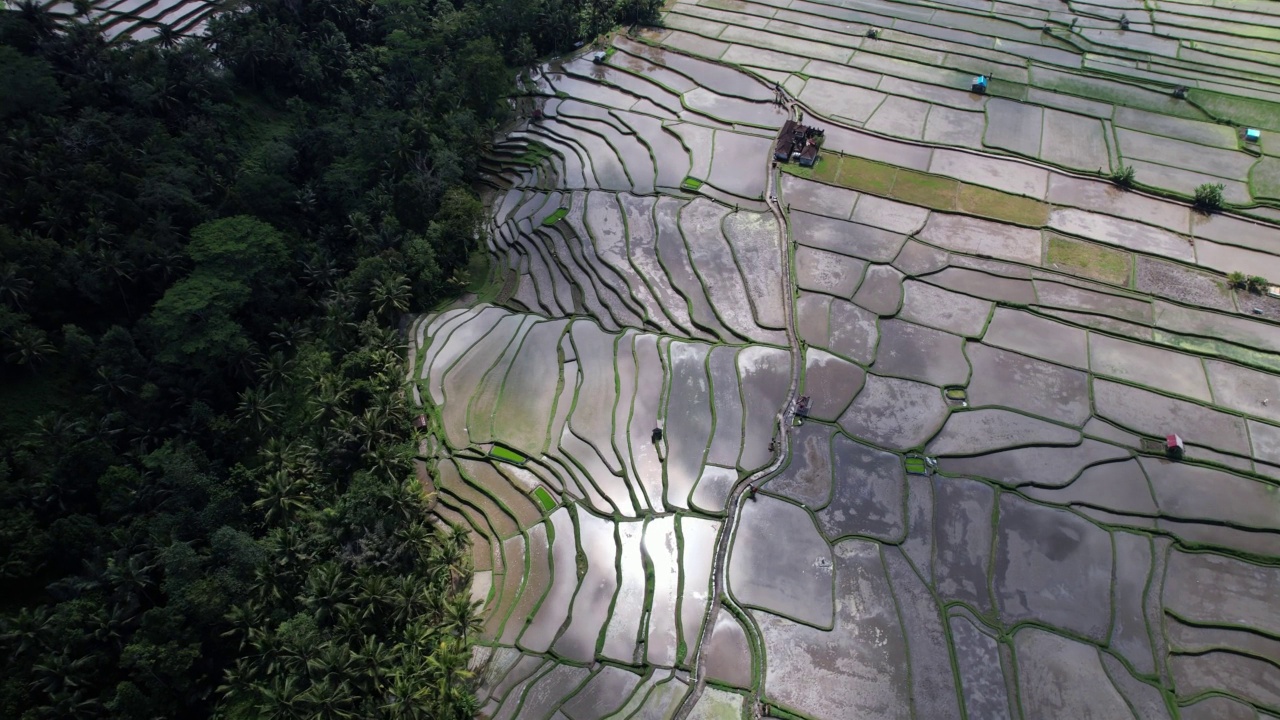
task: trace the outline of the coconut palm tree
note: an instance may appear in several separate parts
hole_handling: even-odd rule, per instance
[[[412,296],[412,289],[407,277],[400,274],[376,280],[371,291],[371,302],[374,309],[377,313],[385,318],[390,318],[399,313],[407,312]]]
[[[47,6],[34,0],[22,0],[18,4],[19,15],[38,36],[47,37],[53,35],[57,28],[57,22]]]
[[[479,612],[482,605],[480,601],[471,601],[469,595],[458,593],[446,603],[443,627],[448,631],[454,633],[465,642],[471,635],[480,631],[484,624]]]
[[[4,359],[11,363],[27,367],[34,372],[35,368],[48,360],[50,356],[56,353],[56,349],[48,340],[43,330],[30,326],[23,326],[15,331],[4,336],[8,349]]]
[[[283,409],[283,404],[274,393],[263,387],[260,386],[246,389],[239,394],[236,415],[237,422],[248,428],[256,435],[262,435],[279,419]]]
[[[253,507],[261,512],[265,521],[269,525],[283,524],[310,507],[312,499],[311,488],[306,480],[290,476],[286,470],[270,474],[258,488],[259,499],[253,503]]]
[[[29,296],[33,286],[32,281],[26,278],[26,269],[16,263],[10,262],[0,266],[0,300],[9,303],[19,312],[23,312],[23,303]]]

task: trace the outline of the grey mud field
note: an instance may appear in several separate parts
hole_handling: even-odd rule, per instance
[[[615,38],[599,64],[590,53],[543,66],[523,85],[522,120],[487,155],[492,290],[413,323],[410,386],[429,423],[420,461],[431,470],[438,520],[470,535],[485,630],[474,660],[485,718],[811,718],[815,720],[1275,720],[1280,708],[1280,301],[1228,285],[1228,273],[1280,277],[1280,9],[1261,0],[1079,1],[683,0],[668,4],[661,27]],[[792,117],[826,130],[817,167],[772,166],[777,129]],[[1189,200],[1202,183],[1222,184],[1227,211],[1204,215]],[[1165,436],[1175,432],[1186,444],[1181,462],[1165,458]],[[1132,166],[1137,190],[1117,188],[1110,175]],[[975,74],[991,78],[986,95],[969,90]],[[1260,143],[1243,140],[1244,127],[1261,129]]]

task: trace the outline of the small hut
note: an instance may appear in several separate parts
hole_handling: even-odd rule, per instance
[[[425,429],[428,425],[428,420],[426,414],[419,414],[413,419],[412,424],[415,429]]]
[[[988,78],[984,75],[980,75],[973,78],[971,85],[972,92],[980,94],[986,94],[988,87]]]
[[[1173,460],[1180,460],[1184,457],[1185,449],[1183,441],[1178,434],[1169,434],[1166,438],[1166,455]]]
[[[775,147],[774,160],[780,162],[786,162],[794,160],[804,167],[812,167],[818,158],[821,142],[825,134],[824,130],[801,124],[793,120],[787,120],[780,130]]]

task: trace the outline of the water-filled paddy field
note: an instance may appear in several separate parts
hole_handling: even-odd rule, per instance
[[[485,636],[474,657],[484,715],[493,718],[1014,718],[1253,719],[1280,717],[1280,302],[1228,285],[1230,271],[1280,278],[1280,104],[1278,12],[1266,3],[854,2],[683,0],[668,4],[662,27],[615,38],[604,66],[573,58],[539,70],[541,121],[517,123],[485,161],[494,294],[417,318],[410,375],[438,443],[423,443],[442,521],[470,534]],[[774,135],[790,116],[827,131],[817,167],[773,166]],[[1189,204],[1196,185],[1221,182],[1228,211],[1204,215]],[[1176,432],[1186,444],[1182,460],[1165,458],[1165,436]],[[1135,168],[1136,190],[1110,181],[1122,166]],[[991,78],[986,95],[969,91],[973,74]],[[1244,143],[1241,128],[1261,128],[1261,143]]]

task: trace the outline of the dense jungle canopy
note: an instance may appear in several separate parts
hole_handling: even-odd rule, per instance
[[[476,160],[506,117],[517,68],[621,24],[653,18],[653,0],[253,0],[216,17],[204,38],[111,44],[88,18],[62,26],[35,3],[0,12],[0,504],[0,583],[1,717],[470,718],[475,706],[466,666],[477,617],[468,596],[470,558],[465,536],[437,529],[426,518],[427,499],[412,470],[413,440],[402,386],[403,344],[395,330],[403,315],[458,293],[469,281],[484,209],[467,184]]]

